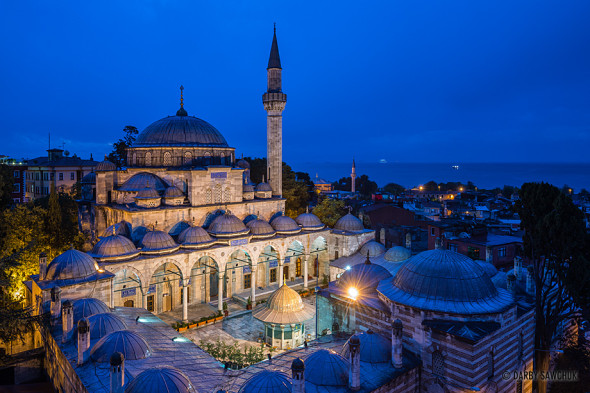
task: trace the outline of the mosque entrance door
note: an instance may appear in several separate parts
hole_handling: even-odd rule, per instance
[[[217,271],[214,271],[216,272],[209,275],[210,285],[209,284],[210,290],[210,296],[213,297],[218,295],[218,278],[219,276]]]
[[[289,277],[289,266],[285,265],[283,268],[283,275],[285,282],[289,279],[290,275]]]
[[[124,307],[134,307],[134,301],[132,300],[126,300],[124,303]]]
[[[171,298],[170,294],[164,294],[163,297],[163,312],[170,311],[172,308],[172,296]]]
[[[297,258],[295,266],[295,276],[298,277],[302,276],[302,263],[301,258]]]
[[[154,312],[154,295],[149,295],[147,298],[147,310],[150,312]]]

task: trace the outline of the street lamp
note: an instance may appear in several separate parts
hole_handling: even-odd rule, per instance
[[[358,289],[354,287],[350,287],[348,290],[348,294],[349,296],[352,300],[356,300],[359,294],[359,293]]]

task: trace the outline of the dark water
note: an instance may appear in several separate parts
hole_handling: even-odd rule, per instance
[[[566,184],[571,187],[577,192],[583,188],[590,190],[590,163],[559,163],[555,164],[541,163],[430,163],[368,163],[356,162],[356,175],[366,174],[380,186],[393,182],[408,187],[418,186],[432,180],[439,182],[459,181],[465,183],[470,180],[479,188],[489,189],[506,185],[519,186],[526,182],[537,181],[544,181],[560,187]],[[308,172],[314,179],[316,175],[329,181],[334,181],[346,176],[350,176],[351,168],[351,163],[304,163],[292,166],[294,170]],[[451,165],[460,165],[458,170],[453,169]]]

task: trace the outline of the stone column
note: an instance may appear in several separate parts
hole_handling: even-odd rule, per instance
[[[251,274],[251,292],[250,299],[251,297],[252,306],[254,307],[255,302],[255,298],[256,294],[255,295],[256,287],[256,276],[257,272],[255,267],[253,266],[252,265]]]
[[[224,278],[224,274],[220,271],[219,270],[218,287],[218,311],[222,311],[223,309],[223,290]]]
[[[210,278],[210,267],[206,265],[205,270],[204,282],[205,296],[205,303],[209,303],[210,301],[210,288],[209,288],[211,276]]]
[[[182,310],[183,318],[183,322],[187,322],[188,320],[188,285],[185,283],[183,283],[182,292],[183,306]]]
[[[55,286],[50,290],[51,298],[50,306],[51,320],[51,324],[54,325],[56,324],[61,315],[61,305],[62,307],[61,298],[61,287]]]
[[[350,366],[349,375],[349,388],[352,390],[360,390],[360,341],[357,335],[353,335],[349,340],[349,362]]]
[[[283,262],[280,258],[278,261],[278,273],[277,271],[279,282],[279,287],[281,287],[282,286],[284,281],[283,272]]]
[[[281,349],[285,349],[284,346],[284,327],[285,327],[284,325],[280,325],[281,335]]]
[[[146,309],[147,311],[148,302],[147,297],[148,299],[148,294],[149,286],[147,289],[143,289],[142,287],[142,307]]]
[[[115,291],[114,290],[114,278],[110,283],[110,308],[114,308],[115,307],[114,300]]]
[[[66,343],[70,338],[73,331],[73,306],[70,300],[66,300],[63,304],[62,311],[62,343]]]
[[[302,261],[303,265],[304,287],[304,288],[308,288],[308,254],[305,254]]]

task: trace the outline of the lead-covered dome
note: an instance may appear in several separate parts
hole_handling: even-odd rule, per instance
[[[377,289],[391,300],[405,305],[427,310],[464,314],[469,313],[485,313],[498,312],[504,309],[512,303],[512,298],[507,291],[496,288],[488,275],[480,265],[464,255],[446,250],[437,249],[422,252],[409,259],[397,273],[393,279],[382,282]]]
[[[90,335],[91,339],[99,339],[106,335],[111,333],[115,331],[123,330],[127,328],[124,322],[117,316],[110,312],[101,313],[90,316],[88,319],[90,326]]]
[[[287,216],[276,216],[270,223],[277,233],[282,234],[291,234],[300,233],[301,229],[295,220]]]
[[[360,232],[364,230],[364,226],[360,219],[349,213],[348,213],[337,221],[333,229],[348,232]]]
[[[82,178],[80,183],[83,184],[96,184],[96,173],[93,171],[91,171]]]
[[[250,230],[253,238],[268,238],[274,236],[276,232],[273,228],[268,222],[261,219],[250,220],[246,225]]]
[[[87,254],[74,249],[70,249],[54,258],[48,266],[45,279],[48,280],[55,280],[78,279],[85,278],[97,273],[98,266],[94,259]]]
[[[152,368],[148,368],[137,375],[129,384],[125,390],[125,393],[159,393],[163,392],[170,393],[196,393],[197,391],[185,374],[176,368],[168,366],[160,366]]]
[[[336,285],[346,292],[350,288],[355,288],[358,292],[358,296],[362,298],[365,294],[371,294],[375,292],[380,282],[392,277],[392,274],[386,269],[380,265],[371,263],[367,256],[367,260],[363,263],[356,264],[344,272],[337,281]]]
[[[326,349],[321,349],[308,356],[305,360],[305,372],[304,370],[305,381],[313,384],[317,386],[347,386],[348,380],[349,362],[336,352]]]
[[[291,393],[292,389],[292,384],[290,378],[285,374],[278,371],[264,370],[255,374],[247,380],[237,393]]]
[[[102,261],[117,260],[122,260],[131,258],[137,256],[139,253],[132,241],[125,237],[120,235],[112,235],[103,238],[95,245],[89,254],[93,257]]]
[[[360,343],[360,360],[364,362],[373,363],[382,363],[391,362],[391,342],[382,336],[373,332],[371,329],[355,335],[358,339]],[[348,341],[344,346],[341,353],[344,358],[348,359],[350,347],[349,349]]]
[[[144,236],[141,242],[141,252],[147,254],[158,254],[176,251],[179,249],[179,245],[175,243],[171,236],[167,232],[156,230],[148,231]]]
[[[374,240],[370,240],[361,247],[360,251],[361,255],[365,256],[367,255],[370,257],[376,257],[381,255],[386,252],[385,251],[385,247],[381,244]]]
[[[404,247],[400,246],[395,246],[391,248],[385,253],[385,254],[384,258],[388,261],[393,262],[401,262],[406,260],[410,258],[411,256],[411,251]]]
[[[74,324],[77,324],[77,322],[84,318],[88,318],[94,315],[104,313],[110,313],[110,309],[105,303],[98,299],[94,298],[84,298],[73,301],[73,306]]]
[[[91,359],[98,362],[108,362],[111,356],[114,352],[118,352],[122,353],[126,361],[131,360],[145,359],[151,355],[151,350],[145,339],[136,333],[129,330],[121,330],[110,333],[99,340],[92,349],[90,355]]]
[[[308,213],[303,213],[298,216],[295,220],[302,228],[304,230],[319,230],[324,228],[324,224],[321,221],[315,214],[307,212]]]
[[[299,323],[311,319],[314,313],[313,306],[303,303],[301,297],[297,292],[290,288],[284,284],[270,296],[262,308],[254,312],[253,317],[263,322],[270,323],[284,324]]]
[[[116,165],[107,159],[107,158],[106,154],[104,160],[96,165],[95,170],[96,171],[112,171],[116,170]]]
[[[199,248],[209,246],[214,241],[206,230],[199,226],[193,226],[189,227],[182,231],[178,238],[179,243],[181,243],[183,247],[188,248]]]
[[[146,188],[155,189],[159,193],[163,192],[167,187],[166,183],[162,179],[155,175],[151,173],[145,172],[141,172],[134,175],[125,181],[122,186],[118,189],[119,191],[134,192],[138,192]]]
[[[227,237],[243,235],[247,234],[249,230],[244,224],[241,220],[234,215],[228,212],[215,218],[209,227],[208,230],[209,233],[217,237]]]
[[[228,147],[226,140],[217,129],[207,122],[194,116],[175,116],[169,116],[156,121],[145,128],[138,136],[132,148],[141,147],[174,146],[181,147],[185,146],[224,147]]]

